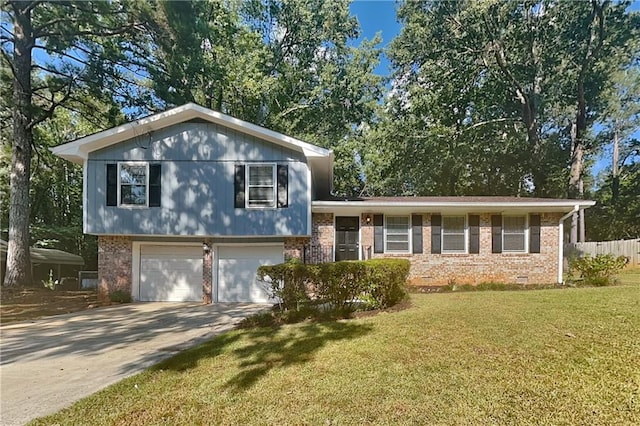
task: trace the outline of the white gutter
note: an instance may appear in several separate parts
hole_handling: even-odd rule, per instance
[[[325,209],[329,209],[350,207],[362,209],[364,211],[371,210],[377,208],[401,207],[416,208],[441,208],[454,207],[467,208],[471,207],[476,208],[508,208],[512,207],[545,208],[582,207],[589,207],[594,205],[596,201],[583,201],[578,204],[569,201],[553,200],[553,199],[542,201],[526,201],[526,198],[522,198],[522,201],[451,201],[412,201],[410,196],[407,199],[400,201],[313,201],[313,206],[319,212]]]
[[[579,212],[580,208],[580,204],[576,204],[572,210],[560,218],[558,228],[559,232],[558,239],[558,275],[557,280],[558,284],[563,284],[563,270],[564,250],[563,246],[564,236],[564,229],[563,222],[568,218],[574,214]]]

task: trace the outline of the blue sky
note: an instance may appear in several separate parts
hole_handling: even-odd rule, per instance
[[[386,46],[399,32],[401,27],[396,17],[396,2],[385,0],[355,0],[350,7],[351,13],[358,18],[361,28],[361,39],[365,38],[371,40],[377,33],[381,33],[382,41],[381,46]],[[382,54],[380,63],[375,72],[380,75],[388,76],[390,72],[388,59]]]

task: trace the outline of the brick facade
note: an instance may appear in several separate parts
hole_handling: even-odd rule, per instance
[[[326,246],[333,246],[335,235],[334,215],[331,213],[312,213],[312,234],[311,243],[315,245]]]
[[[288,237],[284,239],[284,260],[287,261],[293,258],[303,259],[304,255],[304,248],[310,243],[310,238],[306,237]]]
[[[373,214],[367,213],[361,215],[360,242],[363,259],[388,257],[405,258],[411,261],[410,282],[421,285],[476,284],[487,282],[520,283],[555,283],[557,279],[558,265],[558,223],[561,213],[545,213],[541,215],[540,253],[492,253],[491,213],[480,214],[480,254],[431,254],[431,214],[425,213],[422,220],[423,252],[419,254],[395,254],[373,253],[374,235]],[[333,245],[333,214],[313,214],[313,241],[317,241],[324,245]]]
[[[204,304],[209,304],[213,302],[212,292],[213,290],[213,245],[211,239],[207,239],[203,242],[208,245],[210,251],[203,253],[203,281],[202,285],[203,295],[202,299]]]
[[[98,236],[98,300],[102,302],[107,302],[111,293],[115,291],[120,290],[128,294],[132,293],[132,241],[130,237],[122,236]]]

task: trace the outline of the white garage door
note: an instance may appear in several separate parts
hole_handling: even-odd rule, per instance
[[[203,268],[202,255],[202,246],[141,245],[140,250],[140,289],[139,300],[144,301],[202,301]]]
[[[262,265],[271,265],[283,262],[283,245],[270,245],[268,246],[220,246],[218,252],[218,302],[245,302],[264,303],[269,302],[268,295],[264,285],[256,279],[257,268]]]

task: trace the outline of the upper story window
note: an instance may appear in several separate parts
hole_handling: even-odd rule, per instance
[[[161,207],[161,187],[162,175],[161,163],[151,164],[145,162],[123,162],[115,164],[106,164],[106,206],[134,207]]]
[[[119,163],[118,168],[118,179],[119,205],[124,206],[148,206],[149,175],[149,167],[148,163]]]
[[[385,252],[409,253],[411,245],[410,242],[410,216],[385,216]]]
[[[526,252],[526,216],[503,216],[502,239],[502,252]]]
[[[442,216],[442,253],[466,253],[466,220],[465,216]]]
[[[276,207],[276,168],[274,164],[259,164],[257,165],[247,165],[247,207]]]

